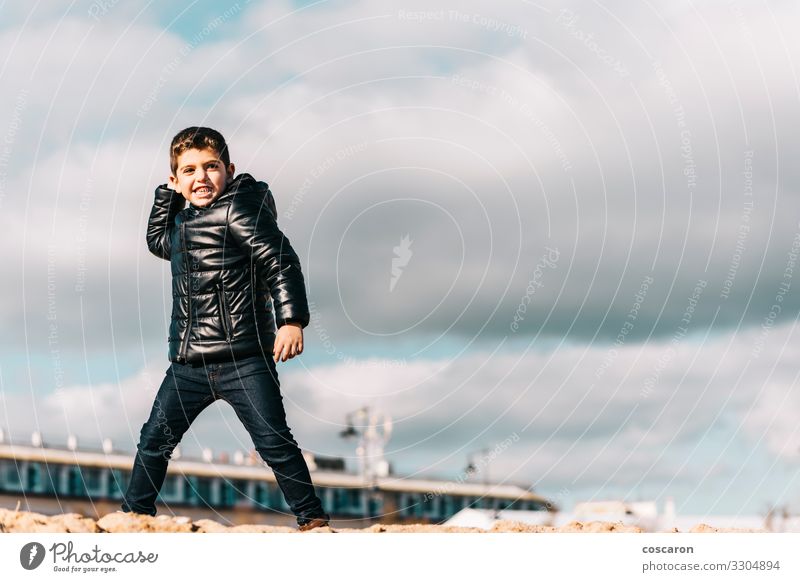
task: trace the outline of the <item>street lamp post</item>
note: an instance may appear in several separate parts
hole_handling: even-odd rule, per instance
[[[464,470],[467,474],[471,475],[479,473],[482,473],[482,483],[488,487],[489,482],[489,458],[490,448],[484,448],[479,451],[475,451],[469,454],[467,459],[468,463]],[[481,461],[477,463],[475,461],[475,456],[480,455],[482,459],[486,459],[485,463]]]
[[[488,499],[489,486],[490,482],[490,474],[489,469],[491,460],[490,455],[491,449],[484,448],[479,451],[472,452],[468,455],[467,464],[465,471],[469,476],[480,472],[482,477],[481,482],[483,485],[483,498]],[[495,508],[489,508],[494,510],[494,518],[497,519],[499,511]],[[478,454],[482,459],[476,463],[475,458]]]
[[[380,412],[373,411],[367,406],[346,414],[346,428],[339,433],[341,437],[347,439],[358,437],[356,452],[359,462],[359,473],[368,493],[362,500],[362,510],[365,517],[370,517],[369,500],[377,489],[377,478],[388,475],[389,471],[388,463],[384,457],[384,447],[391,435],[393,426],[391,417]]]

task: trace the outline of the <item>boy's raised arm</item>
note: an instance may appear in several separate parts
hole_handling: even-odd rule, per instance
[[[146,237],[148,249],[156,256],[166,260],[170,260],[171,246],[171,232],[174,225],[176,215],[184,208],[186,200],[182,195],[164,185],[156,188],[154,201],[149,218]]]
[[[306,327],[310,319],[305,287],[299,259],[285,235],[279,229],[269,203],[271,194],[268,189],[263,196],[247,193],[235,196],[230,207],[228,221],[229,232],[237,243],[251,255],[251,259],[268,281],[273,302],[276,326],[279,328],[289,322],[299,323],[302,327]]]

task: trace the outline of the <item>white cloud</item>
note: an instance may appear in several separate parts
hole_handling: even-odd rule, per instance
[[[624,346],[599,378],[594,373],[610,355],[606,347],[570,348],[551,353],[472,354],[454,360],[418,361],[404,364],[372,359],[299,369],[294,362],[287,373],[278,368],[290,424],[302,447],[320,454],[352,457],[351,444],[336,440],[348,413],[365,405],[393,416],[394,434],[386,449],[392,462],[420,473],[458,473],[469,453],[492,447],[516,434],[518,439],[491,463],[496,478],[533,482],[550,489],[617,491],[682,487],[706,492],[724,486],[750,470],[751,456],[770,451],[775,467],[796,460],[798,440],[791,389],[794,325],[773,328],[765,339],[764,356],[753,357],[754,334],[718,336],[704,342],[694,336],[675,346],[665,342]],[[38,397],[4,394],[2,417],[15,435],[39,428],[51,442],[63,441],[70,431],[88,445],[109,436],[124,447],[133,447],[163,375],[163,365],[154,365],[116,384],[68,387],[57,393]],[[229,407],[219,404],[201,415],[184,444],[187,451],[252,448],[250,440]],[[672,354],[649,391],[645,380]]]

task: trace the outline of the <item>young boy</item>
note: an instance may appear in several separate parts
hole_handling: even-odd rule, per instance
[[[275,363],[290,359],[303,352],[303,328],[310,322],[303,277],[297,255],[277,225],[275,204],[268,186],[245,173],[235,177],[224,136],[212,129],[192,126],[178,133],[171,142],[169,184],[157,188],[147,230],[147,244],[152,253],[171,262],[173,307],[168,337],[170,366],[158,392],[149,417],[142,428],[130,480],[122,505],[124,511],[156,515],[155,500],[163,483],[171,453],[200,411],[219,398],[231,404],[250,435],[259,454],[269,465],[302,531],[328,525],[329,518],[315,493],[307,465],[287,425]]]

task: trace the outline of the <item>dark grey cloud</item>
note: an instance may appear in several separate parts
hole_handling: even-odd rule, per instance
[[[148,336],[156,329],[148,307],[163,300],[161,271],[142,250],[141,230],[151,189],[164,180],[166,144],[173,130],[204,110],[189,96],[201,87],[187,72],[214,47],[237,66],[218,69],[211,77],[229,84],[206,118],[227,130],[239,165],[272,183],[280,206],[294,215],[281,223],[304,256],[315,303],[325,313],[330,330],[345,341],[372,341],[376,333],[434,334],[443,328],[464,338],[504,338],[546,246],[560,251],[559,267],[548,270],[517,333],[613,341],[645,276],[655,279],[630,340],[670,336],[683,316],[691,290],[701,278],[709,284],[693,316],[692,327],[758,325],[771,303],[795,233],[798,199],[794,192],[793,83],[778,62],[790,66],[786,53],[766,62],[778,47],[766,17],[741,21],[737,6],[688,18],[685,6],[659,12],[628,7],[509,7],[489,18],[485,6],[441,7],[442,15],[421,20],[386,4],[338,11],[342,24],[364,15],[382,16],[368,25],[355,23],[340,57],[359,48],[365,52],[318,68],[266,94],[247,87],[249,65],[268,67],[277,61],[300,72],[317,64],[326,32],[300,52],[289,49],[288,28],[274,24],[271,35],[252,38],[286,57],[263,60],[228,35],[186,48],[184,38],[153,38],[133,72],[114,65],[124,44],[138,44],[151,33],[135,27],[115,43],[102,76],[90,64],[70,63],[70,75],[90,81],[89,101],[67,93],[80,83],[53,85],[60,57],[47,51],[28,90],[10,185],[21,198],[5,196],[8,227],[37,233],[23,252],[29,289],[41,289],[47,259],[35,239],[52,239],[65,272],[84,260],[91,305],[89,341],[141,342],[138,321]],[[387,52],[396,78],[384,81],[369,64],[380,33],[408,41],[443,34],[454,49],[421,48]],[[389,291],[393,249],[407,233],[413,241],[401,280]],[[148,129],[145,133],[111,132],[87,144],[92,128],[125,119]],[[324,9],[287,20],[313,32],[329,16]],[[251,26],[286,12],[287,6],[253,8],[264,20],[231,21],[227,27]],[[87,21],[86,46],[106,46],[112,37]],[[744,197],[745,156],[752,151],[752,198]],[[76,106],[41,118],[55,89],[61,103]],[[49,38],[41,22],[22,42],[35,45]],[[709,26],[711,43],[699,44],[688,33]],[[753,200],[747,235],[741,239],[745,201]],[[86,252],[76,247],[83,228],[92,236]],[[608,65],[608,55],[624,61],[625,75]],[[503,26],[530,22],[525,37]],[[33,293],[26,307],[32,315],[43,312]],[[144,116],[135,115],[151,92],[158,90]],[[181,63],[159,83],[171,55]],[[736,261],[728,298],[719,297]],[[788,295],[785,313],[797,311],[797,298]],[[82,211],[80,193],[89,190],[93,197]],[[63,325],[76,326],[72,304]],[[15,91],[7,92],[8,111],[13,111]]]

